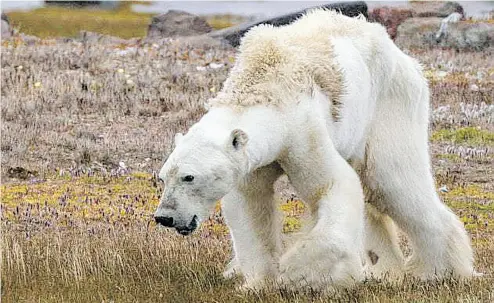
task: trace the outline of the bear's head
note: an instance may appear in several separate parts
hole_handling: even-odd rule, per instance
[[[184,137],[180,134],[175,135],[175,148],[169,156],[159,173],[159,177],[164,187],[163,194],[154,216],[157,223],[167,227],[174,227],[181,235],[188,235],[198,227],[201,221],[208,218],[218,200],[224,197],[234,187],[246,165],[246,158],[245,146],[248,140],[247,135],[242,131],[237,129],[227,133],[223,130],[205,131],[191,129]]]

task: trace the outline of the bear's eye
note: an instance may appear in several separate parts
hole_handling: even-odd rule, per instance
[[[188,176],[182,177],[182,181],[185,182],[192,182],[194,180],[194,176],[190,175],[186,175]]]

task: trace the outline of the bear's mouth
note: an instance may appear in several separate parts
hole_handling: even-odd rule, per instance
[[[180,234],[185,236],[190,234],[197,228],[198,224],[198,219],[196,215],[195,214],[191,221],[187,226],[175,226],[176,231]]]

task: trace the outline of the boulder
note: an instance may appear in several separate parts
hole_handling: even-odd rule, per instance
[[[441,18],[433,17],[435,18],[421,18],[418,17],[414,18],[410,18],[406,20],[398,27],[396,40],[395,41],[398,46],[406,48],[417,48],[432,47],[431,43],[436,33],[440,27],[441,22]]]
[[[264,19],[246,23],[236,26],[212,32],[209,35],[214,38],[223,39],[235,47],[239,45],[242,37],[252,27],[262,24],[270,24],[276,26],[286,25],[294,21],[303,15],[307,10],[315,8],[324,8],[338,10],[343,14],[351,17],[355,17],[361,14],[368,18],[368,11],[366,3],[362,1],[358,1],[356,2],[347,2],[335,3],[308,8],[304,10],[289,14],[279,16],[272,18]]]
[[[6,14],[2,12],[1,15],[1,37],[2,39],[6,38],[10,38],[12,35],[12,30],[11,30],[8,18]]]
[[[456,12],[451,14],[447,17],[442,20],[441,23],[440,27],[435,37],[438,42],[446,35],[447,35],[448,26],[453,23],[457,23],[462,19],[462,15],[459,13],[457,13]]]
[[[428,48],[439,47],[459,50],[476,51],[481,51],[489,47],[494,46],[494,24],[488,22],[474,21],[476,22],[466,21],[461,21],[451,22],[451,17],[447,23],[445,19],[437,18],[410,18],[403,22],[398,28],[398,34],[395,42],[401,47],[408,48]],[[446,22],[447,26],[443,26]]]
[[[230,48],[232,47],[228,44],[220,40],[216,39],[204,34],[203,35],[182,37],[175,39],[170,44],[179,49],[198,49],[205,50],[223,48]]]
[[[9,167],[7,171],[7,175],[9,178],[13,178],[22,180],[26,180],[32,177],[34,177],[38,175],[38,171],[31,171],[22,167]]]
[[[212,30],[211,26],[207,23],[205,19],[183,11],[175,10],[169,10],[167,13],[158,15],[152,18],[151,24],[149,25],[148,30],[147,37],[152,38],[174,37],[179,36],[193,36],[208,33]]]
[[[412,9],[400,8],[380,7],[376,8],[369,12],[369,21],[379,23],[386,27],[388,33],[393,40],[396,38],[398,26],[407,19],[412,17]]]
[[[442,47],[465,50],[482,51],[487,48],[494,46],[494,24],[485,22],[476,22],[474,23],[460,22],[449,25],[441,39],[436,39],[436,42]]]
[[[453,13],[459,13],[464,17],[464,10],[462,6],[457,2],[445,1],[411,1],[410,4],[414,17],[438,17],[443,18],[448,16]]]
[[[65,1],[55,0],[44,0],[45,4],[50,5],[62,6],[66,6],[74,8],[79,8],[92,7],[104,9],[116,9],[120,5],[119,1],[71,1],[63,0]]]

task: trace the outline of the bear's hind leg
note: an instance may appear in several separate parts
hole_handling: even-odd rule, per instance
[[[412,254],[406,265],[406,271],[422,279],[433,279],[451,276],[460,277],[468,277],[473,275],[473,254],[469,238],[461,220],[440,200],[436,191],[430,163],[428,144],[428,90],[424,79],[404,59],[399,66],[390,89],[383,95],[369,134],[366,150],[365,172],[362,178],[364,183],[383,198],[376,201],[375,205],[379,211],[388,214],[408,236],[412,247]]]
[[[366,274],[371,277],[380,279],[385,278],[399,278],[403,276],[404,264],[404,257],[398,243],[398,236],[396,228],[390,217],[379,212],[375,207],[366,202],[365,231],[364,235],[365,239],[366,269]]]
[[[374,153],[375,167],[376,172],[370,174],[376,176],[376,185],[380,194],[384,196],[377,208],[388,214],[400,227],[407,235],[412,246],[412,254],[406,265],[406,271],[422,279],[429,279],[446,277],[452,275],[458,277],[466,277],[473,274],[473,255],[469,239],[462,222],[458,218],[446,205],[441,202],[435,191],[433,179],[426,163],[420,163],[418,156],[405,153],[400,155],[395,152],[386,153],[381,147],[378,152]],[[396,158],[390,157],[393,153]],[[393,168],[389,167],[391,161]]]

